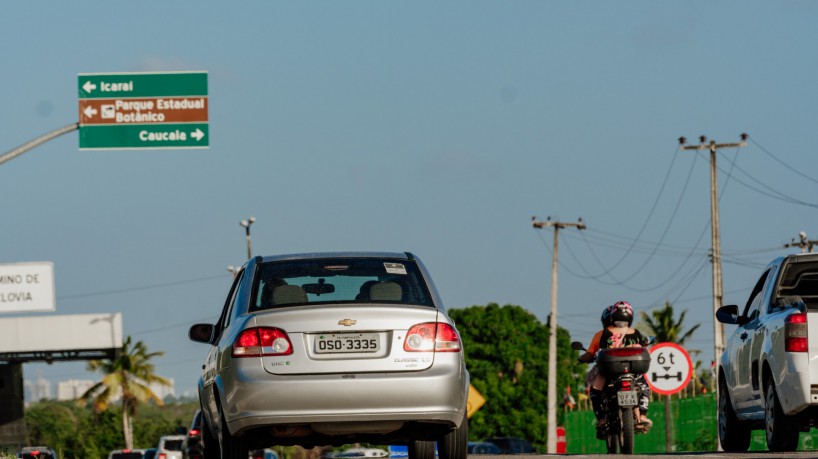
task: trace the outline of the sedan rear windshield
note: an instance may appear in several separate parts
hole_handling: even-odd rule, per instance
[[[334,258],[330,259],[308,259],[288,260],[262,263],[259,267],[253,288],[254,300],[251,306],[252,310],[312,304],[382,303],[433,306],[429,291],[414,261],[408,260],[365,258]]]

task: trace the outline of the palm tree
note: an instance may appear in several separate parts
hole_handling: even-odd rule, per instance
[[[671,302],[665,302],[664,307],[660,309],[656,309],[652,311],[650,316],[644,311],[641,312],[641,319],[652,334],[656,338],[656,342],[670,342],[683,345],[688,338],[690,338],[695,331],[702,324],[696,324],[688,330],[682,333],[683,324],[687,311],[682,311],[677,321],[674,317],[674,310]]]
[[[92,386],[79,398],[80,403],[84,404],[92,399],[95,412],[101,412],[107,410],[109,405],[117,396],[121,396],[122,404],[122,423],[126,449],[133,449],[133,436],[131,418],[136,416],[138,403],[152,400],[160,406],[164,402],[149,388],[149,384],[155,383],[165,386],[171,385],[169,380],[154,373],[154,366],[150,361],[153,357],[162,356],[164,352],[155,352],[149,353],[143,341],[137,341],[134,345],[129,335],[123,344],[122,350],[115,359],[93,360],[88,362],[87,369],[94,372],[100,371],[104,374],[103,379]]]
[[[641,312],[641,319],[649,331],[655,336],[656,342],[669,342],[683,345],[692,335],[697,330],[701,324],[696,324],[683,333],[684,321],[687,311],[682,311],[677,321],[674,317],[674,310],[672,304],[666,300],[663,308],[652,310],[650,317],[645,311]],[[710,372],[700,372],[701,361],[697,361],[694,368],[693,376],[701,375],[702,383],[706,384],[707,377]],[[696,386],[700,384],[698,377],[694,377],[692,389],[697,394]],[[700,353],[700,350],[688,350],[689,353],[696,355]],[[711,376],[710,380],[712,383],[713,379]]]

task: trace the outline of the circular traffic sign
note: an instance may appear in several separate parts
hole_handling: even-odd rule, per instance
[[[679,392],[685,388],[689,383],[693,374],[693,365],[688,352],[678,344],[666,342],[656,344],[650,348],[651,362],[645,378],[652,390],[658,394],[669,395]]]

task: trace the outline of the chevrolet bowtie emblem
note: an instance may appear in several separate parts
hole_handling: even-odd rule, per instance
[[[356,320],[348,319],[343,319],[338,322],[338,325],[349,326],[356,324]]]

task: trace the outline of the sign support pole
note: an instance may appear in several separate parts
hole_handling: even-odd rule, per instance
[[[74,131],[79,129],[79,123],[74,123],[55,130],[32,140],[4,154],[0,159],[0,165],[18,156],[39,145],[66,133]]]
[[[671,395],[665,395],[665,426],[666,448],[666,452],[670,453],[671,449],[671,433],[670,422],[671,418],[670,414],[670,401]]]

